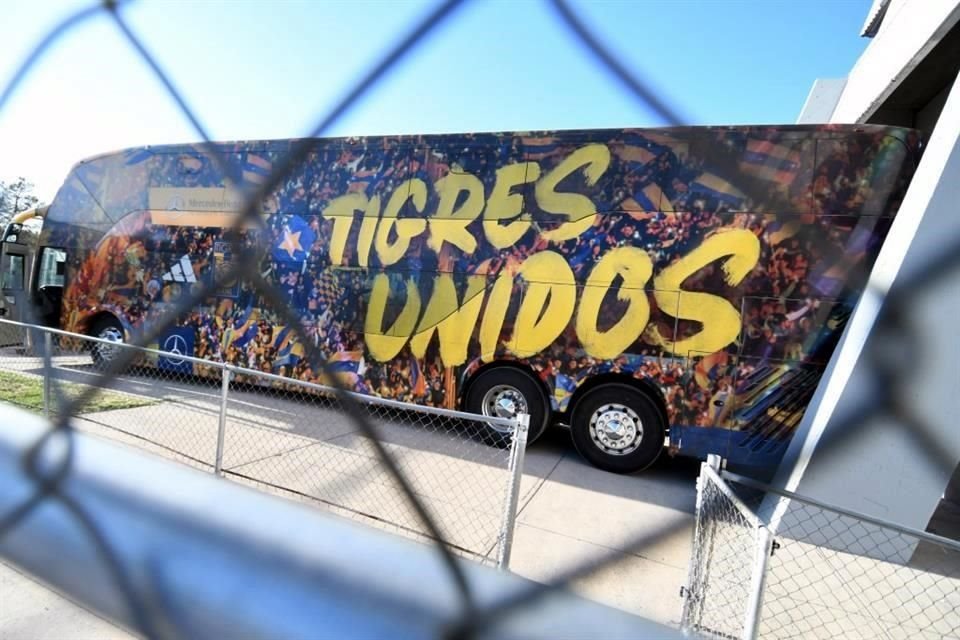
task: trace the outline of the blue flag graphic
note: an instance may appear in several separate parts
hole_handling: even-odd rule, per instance
[[[306,260],[312,246],[316,239],[316,234],[305,220],[298,216],[290,216],[284,225],[278,241],[273,250],[273,258],[278,261],[285,262],[302,262]]]

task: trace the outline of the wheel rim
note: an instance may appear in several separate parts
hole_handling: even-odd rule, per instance
[[[589,431],[591,439],[596,446],[606,453],[620,456],[630,454],[638,448],[643,439],[643,426],[638,414],[629,407],[618,403],[608,403],[595,410],[590,419]]]
[[[484,395],[481,404],[481,410],[483,415],[488,417],[513,418],[522,413],[529,413],[527,401],[521,392],[513,386],[502,384],[491,387]],[[490,424],[491,428],[502,433],[510,432],[510,428],[495,424]]]
[[[95,347],[97,355],[102,361],[111,362],[119,355],[120,349],[117,347],[108,346],[101,343],[96,343]],[[111,326],[103,329],[98,333],[97,337],[107,341],[119,344],[123,344],[123,333],[119,328]]]

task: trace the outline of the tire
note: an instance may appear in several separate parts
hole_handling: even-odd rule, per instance
[[[652,465],[662,451],[666,426],[653,400],[647,395],[631,386],[624,384],[611,383],[602,385],[590,391],[578,401],[573,410],[571,422],[571,432],[574,445],[580,455],[594,466],[607,471],[623,474],[642,471]],[[609,429],[597,429],[605,424],[610,425]]]
[[[121,343],[125,342],[125,334],[122,326],[116,318],[109,316],[100,319],[93,326],[90,332],[91,336]],[[91,343],[91,356],[96,366],[101,369],[110,365],[114,359],[120,354],[121,350],[98,343]]]
[[[464,403],[466,411],[480,415],[509,417],[511,411],[506,407],[498,411],[497,404],[498,399],[521,405],[515,409],[522,411],[524,404],[530,416],[530,424],[527,443],[532,443],[543,434],[549,424],[550,414],[549,402],[541,386],[530,374],[514,367],[502,366],[485,370],[475,377],[468,388]],[[510,441],[509,435],[496,425],[484,425],[486,429],[477,433],[480,439],[490,444],[501,446],[509,445]]]

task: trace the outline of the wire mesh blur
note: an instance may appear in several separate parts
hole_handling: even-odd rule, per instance
[[[626,542],[620,551],[563,569],[550,584],[533,584],[481,608],[474,597],[434,515],[434,508],[426,503],[409,471],[375,420],[346,390],[334,384],[333,393],[363,443],[363,457],[377,460],[383,478],[404,501],[408,524],[430,538],[448,568],[452,587],[459,595],[462,613],[460,623],[449,629],[451,637],[470,637],[496,624],[500,619],[577,580],[615,564],[626,553],[638,551],[688,526],[684,518],[673,519]],[[122,353],[84,379],[83,384],[57,391],[58,405],[51,413],[51,430],[27,452],[23,469],[34,481],[36,492],[14,510],[0,515],[0,537],[48,500],[57,501],[74,513],[100,549],[116,581],[118,597],[125,599],[140,633],[151,638],[157,630],[156,612],[144,606],[128,586],[127,569],[112,561],[109,541],[83,512],[82,506],[64,490],[70,480],[71,456],[68,450],[54,467],[37,463],[54,435],[71,432],[73,417],[100,401],[130,401],[120,389],[111,389],[120,373],[134,364],[135,354],[131,351]],[[846,428],[835,430],[839,435],[829,446],[839,460],[861,436],[870,416],[881,414],[892,417],[921,445],[930,463],[952,472],[953,461],[945,458],[933,430],[922,422],[896,382],[906,371],[881,354],[868,354],[880,393],[865,402],[864,409]],[[26,82],[39,57],[53,44],[95,16],[107,14],[131,46],[130,54],[141,57],[204,142],[211,142],[200,119],[123,16],[121,3],[110,0],[80,10],[62,21],[39,42],[0,93],[0,109],[4,108],[16,89]],[[580,52],[665,124],[681,124],[680,110],[656,93],[640,75],[625,66],[564,0],[548,2]],[[467,0],[448,0],[435,6],[408,32],[400,35],[393,46],[322,116],[307,137],[320,137],[357,104],[360,98],[389,76],[426,37],[450,22]],[[237,259],[210,284],[203,284],[177,304],[153,330],[137,339],[140,346],[149,345],[183,313],[221,284],[239,279],[261,294],[288,327],[300,327],[298,319],[279,292],[257,272],[256,247],[236,246]],[[909,341],[911,328],[905,325],[900,310],[909,304],[909,299],[944,277],[955,277],[960,255],[960,245],[954,243],[945,253],[931,257],[928,266],[887,298],[877,330],[889,333],[891,339]],[[297,143],[257,190],[248,195],[234,226],[261,224],[260,207],[265,197],[308,157],[309,142]],[[37,353],[48,378],[54,367],[54,354],[40,347]],[[319,367],[326,366],[323,356],[301,335],[311,360]],[[189,462],[209,465],[209,455],[195,455]],[[258,424],[267,418],[250,415],[245,418]],[[733,509],[720,519],[738,518]],[[270,484],[268,479],[250,477],[251,481]],[[241,466],[229,472],[245,476]],[[230,167],[221,167],[230,176]]]

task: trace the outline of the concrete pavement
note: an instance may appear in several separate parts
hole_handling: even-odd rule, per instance
[[[568,431],[558,427],[528,449],[521,488],[511,570],[533,580],[547,582],[577,562],[611,552],[620,556],[610,569],[576,584],[574,589],[591,599],[665,623],[678,624],[680,613],[679,587],[685,584],[692,532],[698,462],[664,457],[643,475],[618,476],[591,467],[572,450]],[[406,533],[423,532],[417,518],[403,499],[395,482],[371,453],[363,451],[366,439],[352,433],[314,442],[238,424],[229,421],[225,469],[230,477],[267,489],[277,486],[323,502],[336,512],[368,524]],[[507,480],[506,461],[486,446],[478,450],[496,458],[498,462],[471,460],[462,450],[457,453],[430,451],[422,434],[400,445],[391,442],[388,448],[413,483],[420,499],[437,515],[449,540],[462,548],[496,558],[495,542],[501,519],[503,492]],[[145,444],[91,420],[147,428],[151,421],[134,417],[162,410],[155,407],[124,410],[79,421],[83,428],[113,438],[121,437],[138,447]],[[675,530],[654,545],[638,550],[626,550],[627,541],[671,525]],[[211,438],[187,437],[173,427],[166,435],[178,442],[203,442],[208,461],[213,459]],[[250,460],[250,453],[230,452],[231,441],[262,451],[262,456]],[[404,437],[386,432],[387,443]]]
[[[0,561],[0,640],[131,640],[135,637],[119,627],[65,598],[11,566]]]
[[[677,626],[680,616],[680,587],[685,584],[694,518],[698,464],[692,460],[663,458],[649,470],[637,476],[619,476],[590,467],[572,449],[567,431],[561,428],[551,431],[527,450],[510,570],[536,581],[547,582],[581,561],[611,553],[619,554],[611,568],[575,583],[574,590],[591,599],[661,622]],[[279,441],[267,437],[262,458],[243,462],[240,454],[232,454],[236,463],[226,466],[228,477],[270,490],[279,487],[322,501],[335,512],[389,530],[417,533],[420,524],[376,459],[355,452],[362,444],[358,435],[333,437],[332,442],[305,443],[281,434]],[[389,447],[402,468],[411,475],[419,496],[437,516],[452,542],[470,550],[484,548],[491,559],[496,557],[495,540],[499,525],[506,468],[417,449],[413,442]],[[143,447],[145,442],[93,422],[80,419],[77,424],[88,431]],[[625,547],[630,540],[668,527],[676,529],[655,543],[638,550]],[[253,438],[254,431],[231,424],[232,439]],[[121,421],[129,429],[136,416],[95,416],[95,420]],[[148,413],[148,407],[109,413]],[[172,455],[159,447],[152,447],[159,454]],[[475,488],[489,487],[493,493],[487,494]],[[465,502],[465,487],[474,488]],[[437,472],[433,478],[426,471],[432,468]],[[289,499],[289,492],[274,491]],[[346,439],[354,448],[342,447]]]
[[[680,587],[685,584],[694,520],[698,463],[684,459],[671,459],[664,455],[650,470],[635,476],[622,476],[600,471],[582,460],[572,449],[567,431],[555,428],[528,451],[528,458],[548,458],[554,461],[553,467],[541,478],[535,491],[521,504],[510,570],[535,581],[546,582],[560,575],[579,562],[615,553],[617,561],[605,570],[573,584],[574,590],[585,597],[673,626],[679,625],[681,606]],[[654,543],[633,550],[627,547],[628,542],[661,531],[668,527],[674,529]]]

